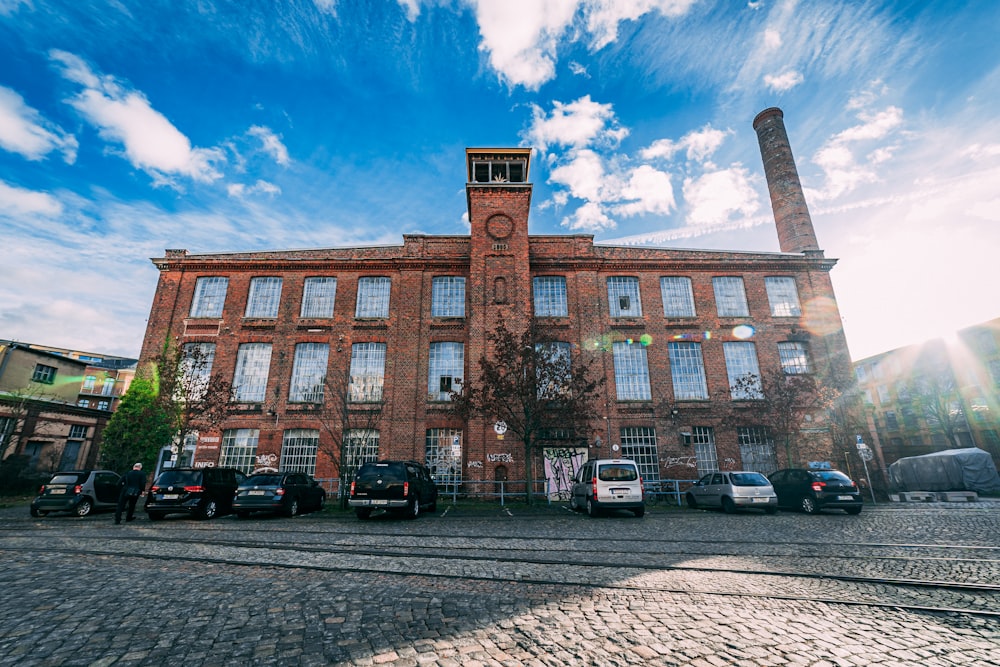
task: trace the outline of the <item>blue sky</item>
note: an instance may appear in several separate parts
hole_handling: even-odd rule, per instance
[[[802,0],[382,0],[96,1],[0,0],[0,337],[136,357],[158,276],[149,260],[171,247],[206,252],[402,243],[402,233],[467,234],[464,148],[480,146],[532,146],[534,193],[530,233],[591,233],[599,243],[775,251],[779,250],[752,120],[765,107],[781,106],[821,247],[839,261],[833,277],[853,358],[857,359],[999,316],[994,265],[1000,242],[1000,3],[990,0],[946,3]]]

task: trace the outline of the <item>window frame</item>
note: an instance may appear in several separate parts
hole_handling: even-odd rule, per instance
[[[432,281],[431,316],[438,318],[464,318],[466,311],[466,280],[465,276],[449,275],[447,276],[433,276]]]
[[[271,343],[244,343],[239,345],[237,353],[237,360],[233,382],[233,402],[244,403],[262,403],[265,399],[273,347]]]
[[[259,276],[251,278],[244,315],[248,319],[276,319],[278,316],[283,285],[283,279],[279,276]]]
[[[635,276],[608,276],[606,281],[609,310],[609,317],[614,318],[637,318],[642,317],[641,290],[639,278]],[[622,309],[623,299],[628,299],[627,307]]]
[[[292,403],[322,404],[325,396],[325,383],[329,358],[329,343],[305,342],[295,344],[292,371],[290,375],[288,401]]]
[[[619,341],[612,344],[613,361],[616,392],[616,400],[621,401],[652,401],[648,360],[645,346],[638,342]]]
[[[796,280],[793,276],[766,276],[765,281],[765,288],[772,317],[800,317],[802,313]]]
[[[388,319],[390,312],[391,291],[392,283],[391,277],[385,276],[362,276],[358,278],[355,315],[355,319]]]
[[[428,379],[427,390],[428,400],[434,402],[448,402],[452,400],[450,395],[451,391],[457,391],[464,376],[464,366],[465,346],[464,342],[446,341],[435,341],[430,343],[428,358]],[[444,378],[448,378],[448,390],[444,389]]]
[[[712,277],[713,291],[715,296],[717,313],[718,317],[749,317],[750,315],[743,276],[733,276],[716,276]]]
[[[675,400],[709,400],[709,395],[703,354],[701,343],[688,341],[673,341],[668,343],[668,357],[670,366],[673,391]]]
[[[534,317],[568,317],[568,301],[566,276],[556,275],[533,276],[532,287],[532,293],[534,304]]]
[[[728,341],[723,343],[723,351],[725,359],[731,399],[735,401],[740,400],[762,400],[764,396],[758,358],[755,343],[751,341]],[[734,384],[742,378],[749,375],[756,376],[756,382],[738,392]]]
[[[777,347],[780,365],[784,374],[789,375],[807,375],[812,373],[812,369],[808,351],[808,346],[804,343],[797,341],[782,341],[777,343]]]
[[[195,318],[221,318],[223,314],[228,290],[229,278],[225,276],[201,276],[196,279],[194,292],[188,317]]]
[[[697,310],[694,298],[692,278],[685,276],[661,276],[660,280],[661,298],[665,318],[697,318]]]
[[[329,276],[311,276],[304,279],[302,297],[299,317],[303,319],[328,319],[333,317],[336,303],[337,278]]]

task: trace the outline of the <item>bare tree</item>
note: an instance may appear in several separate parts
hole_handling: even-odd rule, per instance
[[[796,459],[809,449],[804,444],[815,439],[820,431],[829,433],[829,425],[820,421],[826,421],[828,413],[840,391],[833,386],[820,383],[816,377],[810,374],[787,374],[782,371],[775,371],[761,375],[747,374],[737,379],[729,389],[736,402],[734,410],[723,420],[726,425],[733,428],[750,425],[765,427],[770,437],[780,444],[783,452],[784,465],[796,466]]]
[[[527,503],[531,504],[534,479],[533,463],[536,452],[544,441],[542,437],[545,433],[561,429],[580,439],[585,439],[598,390],[604,383],[603,376],[596,380],[590,377],[592,363],[579,354],[573,355],[568,344],[553,343],[532,325],[519,334],[510,331],[501,320],[494,330],[487,333],[487,340],[494,350],[492,355],[484,354],[479,360],[480,375],[477,382],[466,381],[458,391],[452,392],[452,412],[466,420],[474,416],[489,421],[503,421],[507,427],[507,432],[520,438],[524,447]]]
[[[15,452],[27,418],[35,406],[44,401],[51,401],[52,397],[40,387],[30,386],[10,391],[0,392],[0,405],[2,409],[0,416],[0,467],[2,467],[6,459]]]
[[[923,417],[930,431],[940,433],[952,444],[957,447],[964,446],[958,435],[964,426],[969,431],[958,385],[953,374],[944,368],[935,369],[912,381],[908,388],[910,397],[919,414]]]

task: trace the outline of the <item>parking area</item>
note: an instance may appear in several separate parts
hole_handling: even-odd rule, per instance
[[[354,665],[832,665],[997,665],[1000,645],[1000,593],[989,587],[1000,581],[1000,502],[867,507],[861,515],[705,511],[657,507],[638,519],[628,513],[592,518],[557,504],[536,509],[439,507],[439,512],[412,520],[390,517],[359,521],[350,513],[329,510],[298,517],[220,518],[205,522],[181,517],[113,526],[110,515],[31,518],[25,506],[0,510],[0,665],[217,665],[221,664]],[[944,580],[967,587],[934,587]]]

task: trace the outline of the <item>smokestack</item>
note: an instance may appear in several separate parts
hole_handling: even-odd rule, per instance
[[[783,113],[780,108],[772,107],[760,112],[753,121],[753,127],[757,134],[779,239],[779,247],[782,252],[797,253],[816,253],[822,256],[805,200],[783,121]]]

